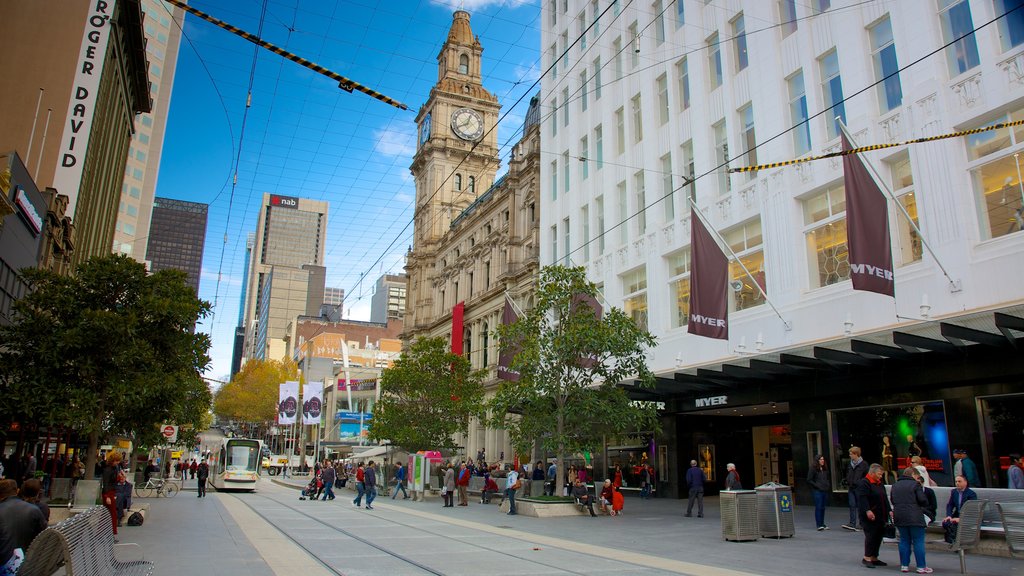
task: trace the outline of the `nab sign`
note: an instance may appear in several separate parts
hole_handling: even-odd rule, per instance
[[[288,208],[293,209],[297,209],[298,205],[298,197],[290,197],[274,195],[271,195],[270,200],[270,205],[276,207]]]

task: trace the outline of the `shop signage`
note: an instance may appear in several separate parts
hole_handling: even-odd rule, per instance
[[[700,408],[723,405],[727,405],[727,396],[723,395],[719,396],[714,396],[702,398],[695,399],[696,407]]]
[[[35,207],[28,198],[24,190],[21,186],[16,186],[16,192],[15,201],[21,213],[29,224],[34,236],[38,236],[42,228],[42,219]]]
[[[653,405],[656,410],[665,410],[665,403],[658,401],[649,401],[635,400],[630,402],[631,405],[640,408],[642,408]]]
[[[82,40],[77,52],[77,64],[59,150],[60,158],[54,174],[53,187],[69,198],[66,214],[73,217],[81,183],[83,168],[98,96],[100,79],[106,54],[109,37],[108,21],[113,11],[113,2],[106,0],[94,0],[89,3],[89,8]]]
[[[291,197],[272,195],[270,201],[271,206],[286,208],[297,209],[298,203],[298,197]]]

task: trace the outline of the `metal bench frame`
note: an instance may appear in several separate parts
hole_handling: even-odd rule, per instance
[[[44,530],[34,539],[27,552],[25,561],[19,570],[19,576],[51,576],[63,565],[67,576],[150,576],[154,570],[154,564],[145,560],[119,561],[115,559],[113,530],[109,511],[105,507],[96,506]]]
[[[1005,533],[1007,545],[1011,556],[1016,557],[1024,557],[1024,503],[1015,502],[1011,503],[1005,502],[997,502],[995,505],[999,513]]]
[[[966,568],[965,551],[977,547],[981,537],[981,522],[989,500],[978,500],[971,500],[963,504],[959,518],[959,524],[955,541],[950,545],[950,549],[959,555],[961,567],[961,574],[966,574]]]

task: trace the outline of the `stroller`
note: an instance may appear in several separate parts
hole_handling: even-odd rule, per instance
[[[319,490],[322,489],[323,484],[318,475],[311,478],[309,483],[301,492],[299,500],[316,500]]]

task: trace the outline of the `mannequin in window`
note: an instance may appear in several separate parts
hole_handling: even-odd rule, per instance
[[[883,483],[894,484],[898,477],[894,464],[896,459],[894,449],[889,435],[883,435],[882,439],[881,456],[881,464],[883,471]],[[890,475],[893,477],[891,482],[888,480]]]
[[[916,441],[913,434],[908,434],[906,438],[908,445],[908,457],[919,456],[923,456],[923,451],[920,446]]]

